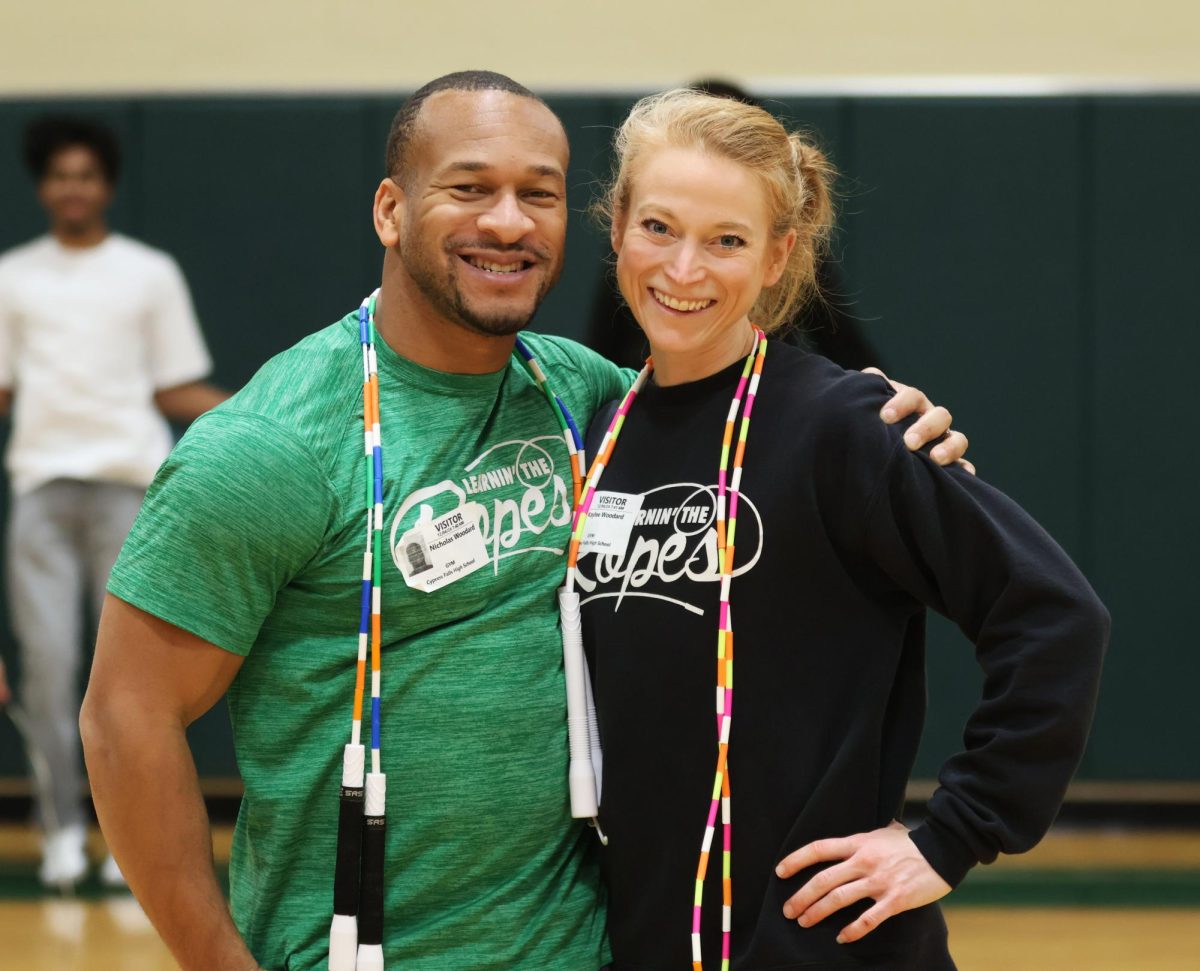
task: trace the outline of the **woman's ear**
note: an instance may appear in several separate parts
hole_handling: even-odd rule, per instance
[[[612,222],[610,228],[610,240],[612,247],[614,253],[619,253],[622,245],[625,228],[625,213],[620,210],[614,211]]]
[[[791,229],[785,236],[771,240],[768,249],[769,264],[764,275],[763,288],[769,288],[778,283],[783,274],[797,239],[796,229]]]

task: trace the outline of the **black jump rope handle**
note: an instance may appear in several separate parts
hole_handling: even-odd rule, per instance
[[[358,925],[360,945],[382,944],[383,935],[384,885],[384,860],[386,825],[386,817],[365,815],[360,817],[362,837],[361,893]]]
[[[359,905],[359,887],[365,789],[341,787],[333,909],[335,914],[352,916],[357,914]]]

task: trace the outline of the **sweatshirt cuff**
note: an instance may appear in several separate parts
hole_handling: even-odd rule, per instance
[[[969,870],[979,862],[978,857],[964,841],[944,825],[934,818],[929,818],[909,833],[910,838],[935,872],[952,888],[957,887]]]

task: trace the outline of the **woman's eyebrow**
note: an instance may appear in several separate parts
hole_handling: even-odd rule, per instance
[[[663,216],[671,220],[677,219],[676,215],[668,208],[658,203],[650,202],[639,206],[637,212],[638,216],[644,216],[654,214]],[[752,228],[747,224],[732,220],[726,220],[714,224],[712,228],[719,230],[733,230],[748,235],[752,235]]]

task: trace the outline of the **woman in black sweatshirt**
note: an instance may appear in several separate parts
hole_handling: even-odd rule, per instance
[[[724,949],[735,971],[854,968],[936,971],[953,968],[937,901],[977,863],[1032,847],[1048,829],[1082,753],[1092,717],[1109,619],[1087,582],[1055,542],[1011,500],[959,468],[941,468],[903,445],[903,429],[877,421],[888,393],[884,383],[761,335],[791,315],[811,284],[813,263],[830,226],[829,166],[817,152],[759,108],[679,90],[639,102],[617,136],[619,170],[607,198],[619,284],[651,346],[653,364],[632,396],[593,424],[588,451],[604,460],[577,578],[604,751],[601,815],[614,971],[721,967]],[[927,607],[952,618],[975,644],[985,687],[964,732],[964,749],[946,761],[923,821],[910,832],[897,822],[925,717],[924,636]]]

